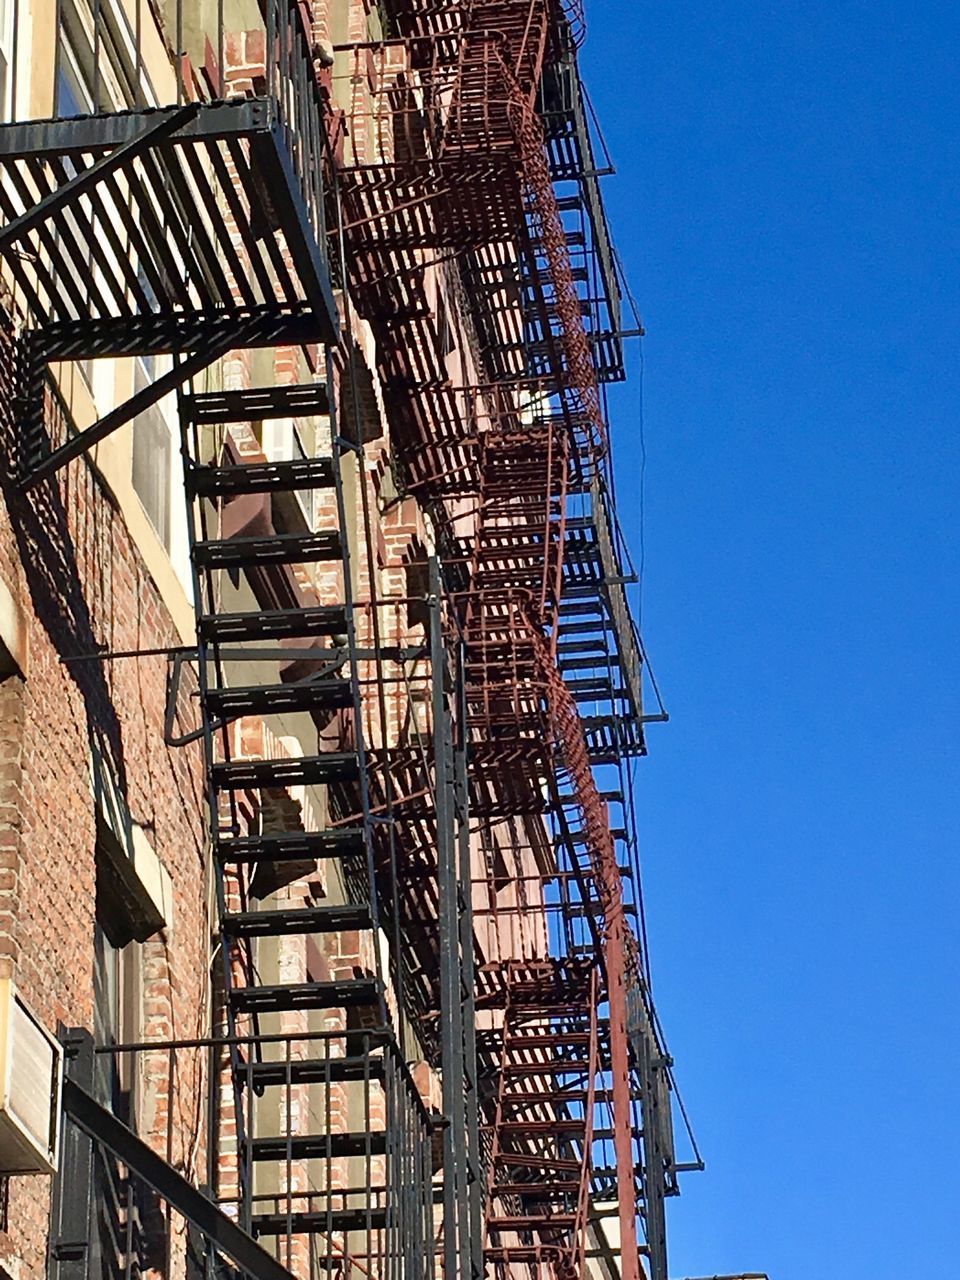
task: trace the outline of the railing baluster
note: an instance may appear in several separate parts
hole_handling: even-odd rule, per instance
[[[20,18],[20,5],[19,0],[14,0],[12,18],[13,25],[10,73],[11,77],[9,89],[10,97],[9,107],[11,121],[15,122],[17,118],[18,55]]]
[[[182,105],[185,99],[185,90],[183,74],[183,52],[184,36],[183,13],[183,0],[177,0],[176,9],[175,39],[176,43],[176,66],[175,70],[177,91],[177,105]]]
[[[93,15],[94,34],[93,39],[93,76],[92,85],[93,107],[94,113],[99,113],[101,109],[100,96],[100,51],[101,35],[100,31],[101,5],[100,0],[94,0]]]
[[[226,49],[224,15],[224,0],[217,0],[217,49],[219,89],[218,96],[222,98],[226,97]]]
[[[265,53],[266,75],[266,89],[268,97],[277,97],[277,69],[275,64],[277,53],[276,49],[277,37],[277,8],[278,0],[267,0],[266,8],[267,12]]]

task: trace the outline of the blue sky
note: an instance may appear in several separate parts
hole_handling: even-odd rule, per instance
[[[593,0],[584,68],[619,174],[605,183],[610,214],[646,323],[644,395],[647,455],[643,628],[673,721],[650,730],[651,757],[641,765],[643,849],[656,995],[709,1169],[688,1178],[670,1219],[673,1277],[757,1269],[777,1280],[893,1280],[952,1269],[960,1255],[960,1028],[958,1022],[960,619],[955,518],[960,466],[958,435],[960,14],[941,3],[653,3]],[[639,398],[636,382],[615,397],[622,519],[638,543]]]

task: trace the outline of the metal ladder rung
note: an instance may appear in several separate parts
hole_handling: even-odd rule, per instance
[[[302,564],[339,559],[342,555],[342,546],[339,532],[334,531],[304,534],[278,534],[262,537],[241,537],[223,540],[198,541],[193,545],[194,564],[203,569],[242,569],[281,564]]]
[[[201,640],[208,643],[224,643],[248,641],[308,638],[346,633],[346,614],[342,606],[317,606],[305,609],[241,612],[202,616],[198,622],[198,634]]]
[[[370,907],[362,904],[345,904],[310,908],[277,909],[228,913],[221,918],[221,931],[234,938],[271,937],[368,929],[372,927]]]
[[[183,420],[195,425],[220,425],[272,419],[329,415],[330,405],[326,384],[321,383],[306,383],[274,386],[233,391],[220,391],[184,394],[179,402]]]
[[[353,1007],[376,1004],[380,995],[380,985],[376,979],[361,978],[352,980],[234,988],[230,993],[230,1003],[235,1011],[246,1013],[285,1012]]]
[[[352,705],[353,695],[351,680],[342,678],[327,678],[293,683],[243,687],[227,687],[207,690],[203,698],[211,717],[224,719],[255,715],[261,716],[342,708]]]
[[[210,771],[214,788],[223,790],[287,788],[294,786],[356,780],[359,768],[357,758],[353,753],[331,753],[317,756],[260,760],[243,760],[215,763]]]
[[[193,497],[210,499],[247,494],[299,491],[330,488],[334,483],[333,461],[328,457],[321,458],[239,464],[220,467],[201,465],[189,468],[186,473],[187,492]]]
[[[343,828],[314,832],[287,832],[221,839],[216,843],[216,854],[220,861],[241,864],[311,860],[357,856],[365,851],[363,828]]]

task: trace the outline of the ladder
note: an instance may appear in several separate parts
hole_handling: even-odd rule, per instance
[[[371,810],[343,474],[354,445],[338,437],[332,395],[332,358],[328,352],[326,382],[214,392],[182,385],[178,398],[196,617],[199,698],[223,991],[223,1019],[230,1083],[221,1096],[221,1133],[235,1122],[234,1169],[218,1193],[252,1235],[270,1240],[289,1266],[306,1257],[312,1266],[370,1269],[381,1256],[399,1258],[397,1277],[425,1280],[432,1267],[431,1124],[404,1061],[388,996],[389,975],[377,893],[375,816]],[[328,422],[331,444],[324,457],[250,458],[253,423],[307,418]],[[297,497],[334,494],[337,528],[317,530],[298,514]],[[327,599],[336,581],[340,598]],[[284,952],[285,939],[301,940]],[[319,569],[320,589],[310,588]]]

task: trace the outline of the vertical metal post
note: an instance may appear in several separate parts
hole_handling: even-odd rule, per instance
[[[226,77],[227,73],[226,62],[226,49],[224,15],[224,0],[217,0],[217,48],[219,91],[218,95],[222,100],[227,97]]]
[[[277,0],[267,0],[265,56],[266,84],[266,93],[268,97],[276,96],[278,88],[276,80],[277,76],[276,59],[277,25]],[[279,88],[281,93],[283,89],[282,82]]]
[[[17,115],[18,67],[19,51],[20,0],[14,0],[12,16],[13,29],[12,34],[11,66],[10,101],[10,120],[16,123]]]
[[[64,1126],[59,1169],[53,1181],[49,1240],[48,1269],[49,1280],[93,1280],[90,1274],[94,1162],[93,1140],[73,1122],[65,1121]],[[81,1028],[61,1029],[59,1038],[64,1047],[65,1075],[90,1093],[94,1090],[94,1043],[90,1032]]]
[[[442,1101],[445,1125],[443,1133],[443,1265],[446,1278],[466,1274],[462,1266],[462,1251],[466,1236],[460,1191],[466,1179],[466,1137],[464,1121],[464,1052],[462,1018],[458,873],[458,854],[454,835],[452,738],[446,687],[449,675],[443,632],[439,565],[436,557],[429,558],[428,575],[437,841],[440,969],[440,1006]]]
[[[142,46],[143,36],[142,8],[143,0],[136,0],[134,41],[135,45],[135,104],[139,109],[145,105],[145,96],[143,92],[143,50]]]
[[[625,919],[622,901],[613,898],[616,903],[606,922],[604,949],[610,1024],[612,1101],[613,1105],[613,1127],[621,1250],[620,1280],[640,1280],[639,1257],[636,1224],[635,1186],[627,1029]],[[612,878],[616,873],[616,868],[604,867],[605,877]]]
[[[176,41],[176,69],[177,105],[182,105],[185,100],[185,93],[183,73],[184,69],[184,47],[183,0],[177,0],[176,9],[175,37]]]
[[[92,81],[93,111],[96,115],[101,111],[100,94],[100,81],[101,77],[100,66],[101,44],[100,19],[101,11],[101,0],[94,0],[93,13],[94,34],[93,39],[93,72]]]
[[[462,638],[457,643],[455,666],[455,690],[457,711],[454,752],[459,855],[460,939],[462,1002],[462,1029],[464,1049],[468,1208],[464,1225],[469,1270],[462,1274],[480,1280],[483,1275],[483,1193],[478,1102],[478,1068],[477,1064],[473,899],[469,815],[469,787],[467,769],[467,705],[466,698],[465,647]]]

